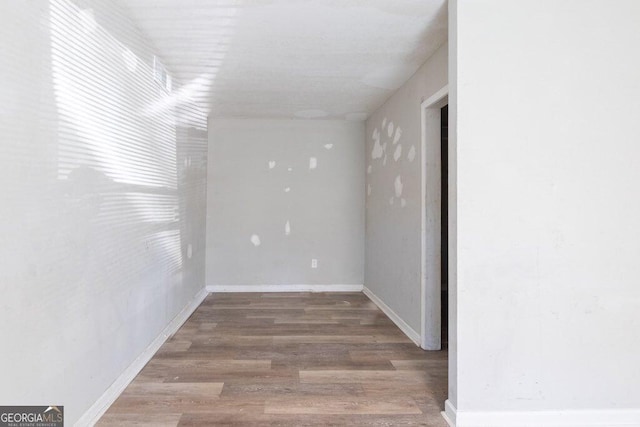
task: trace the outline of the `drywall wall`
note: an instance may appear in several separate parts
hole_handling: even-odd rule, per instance
[[[457,1],[448,1],[449,32],[448,47],[448,75],[449,79],[448,114],[448,202],[447,210],[448,220],[448,288],[447,293],[448,299],[448,402],[454,409],[457,401],[458,380],[457,371],[458,344],[457,339],[457,257],[457,142],[457,7]]]
[[[637,74],[640,69],[640,2],[628,0],[557,1],[457,0],[456,88],[457,132],[457,376],[458,425],[640,425],[640,370],[637,363],[640,352],[640,227],[640,169],[637,164],[640,153],[640,81]]]
[[[366,184],[367,188],[366,207],[365,285],[418,334],[420,333],[421,305],[421,181],[422,177],[421,148],[421,102],[447,84],[447,55],[448,45],[444,43],[401,88],[366,121]]]
[[[362,122],[315,120],[218,120],[209,121],[209,160],[207,228],[207,285],[217,287],[263,285],[331,285],[340,284],[363,285],[364,206],[364,126]],[[312,259],[317,259],[317,268],[312,268]]]
[[[174,95],[164,90],[153,78],[153,50],[114,2],[53,0],[0,3],[0,43],[3,59],[0,65],[0,258],[0,378],[0,401],[4,405],[64,404],[66,425],[73,425],[204,286],[204,237],[206,198],[206,117]]]

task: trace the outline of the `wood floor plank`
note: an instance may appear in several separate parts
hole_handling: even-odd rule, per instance
[[[158,426],[163,427],[212,426],[416,426],[447,427],[440,414],[447,393],[447,351],[426,352],[417,347],[362,293],[228,293],[209,295],[178,332],[165,343],[100,420],[98,426]]]
[[[299,373],[301,383],[388,383],[397,382],[403,384],[426,384],[426,373],[419,371],[406,371],[364,370],[301,370]]]
[[[391,364],[398,370],[409,370],[426,371],[424,372],[433,371],[439,371],[446,370],[447,362],[446,360],[417,360],[390,360]]]
[[[144,368],[154,368],[162,370],[181,371],[215,371],[228,373],[231,372],[240,372],[260,370],[271,370],[271,360],[236,360],[232,359],[226,360],[179,359],[152,359]]]
[[[365,392],[361,384],[307,384],[295,383],[285,387],[281,384],[244,384],[228,383],[223,386],[222,396],[227,397],[233,396],[262,398],[265,399],[285,396],[290,399],[295,399],[307,397],[320,397],[324,396],[339,397],[345,397],[364,396]]]
[[[259,384],[276,383],[281,383],[286,384],[298,382],[298,369],[284,369],[278,370],[274,369],[266,370],[259,369],[259,370],[248,371],[240,373],[238,372],[222,372],[217,370],[205,372],[191,372],[187,371],[181,372],[178,379],[167,378],[166,382],[175,382],[180,383],[184,382],[197,383],[223,383],[228,382],[248,384],[249,383]]]
[[[222,391],[224,383],[174,383],[170,384],[164,383],[155,383],[149,384],[139,381],[134,381],[128,386],[120,397],[125,398],[134,396],[151,397],[159,397],[187,399],[209,399],[219,397]]]
[[[192,344],[191,341],[183,340],[171,340],[162,345],[159,352],[184,352],[188,350]]]
[[[125,390],[110,408],[107,414],[124,413],[130,414],[137,413],[175,413],[192,412],[202,410],[209,411],[213,408],[220,406],[220,396],[224,383],[162,383],[134,381]]]
[[[98,427],[120,427],[124,426],[141,427],[177,427],[183,413],[168,413],[154,414],[137,412],[139,413],[109,413],[102,417],[100,421],[95,425]]]
[[[265,402],[265,414],[313,414],[332,415],[355,414],[377,414],[381,415],[402,414],[420,414],[422,413],[413,399],[408,397],[402,398],[362,398],[358,397],[354,398],[347,398],[343,397],[339,398],[322,396],[322,397],[315,396],[311,398],[285,399],[270,399]]]
[[[246,427],[260,426],[315,427],[342,427],[346,426],[355,427],[391,427],[402,426],[449,427],[439,413],[432,415],[421,414],[415,415],[370,415],[366,414],[352,415],[322,415],[314,414],[310,415],[298,414],[288,415],[245,413],[234,415],[218,415],[187,413],[181,417],[179,427],[241,426]]]
[[[383,415],[402,414],[420,414],[422,413],[415,402],[410,398],[401,399],[377,398],[343,398],[328,397],[324,396],[320,397],[315,396],[311,398],[285,399],[270,399],[265,402],[265,413],[282,415],[287,414],[303,414],[307,415],[312,414],[332,415],[355,414]]]
[[[393,334],[388,335],[299,335],[277,336],[273,337],[274,343],[342,343],[346,344],[369,343],[409,343],[413,344],[410,339],[404,336],[400,336]]]

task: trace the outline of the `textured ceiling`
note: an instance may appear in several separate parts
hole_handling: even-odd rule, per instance
[[[121,0],[137,24],[154,45],[166,67],[173,76],[187,85],[185,90],[204,104],[212,116],[237,117],[266,117],[338,118],[352,120],[362,120],[386,100],[391,93],[405,82],[428,57],[447,39],[446,0]]]

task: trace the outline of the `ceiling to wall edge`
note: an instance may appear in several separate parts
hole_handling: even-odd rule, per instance
[[[327,86],[327,79],[323,80],[319,76],[319,85],[324,84],[330,94],[314,106],[313,98],[308,92],[297,101],[292,103],[287,99],[287,92],[295,91],[295,85],[282,92],[277,84],[288,78],[286,73],[281,74],[276,65],[271,74],[275,75],[273,90],[270,85],[272,77],[268,75],[261,81],[262,87],[248,84],[244,98],[238,95],[238,103],[229,106],[223,98],[217,106],[212,97],[215,92],[209,92],[209,86],[197,87],[193,99],[205,112],[209,119],[256,119],[307,120],[364,122],[384,105],[401,89],[448,40],[447,31],[441,32],[446,26],[446,2],[442,4],[432,16],[428,25],[423,27],[423,31],[428,38],[422,38],[418,45],[411,47],[410,38],[403,39],[408,43],[395,52],[395,57],[389,59],[389,69],[393,70],[395,80],[392,85],[384,87],[361,80],[365,85],[380,90],[378,97],[359,88],[345,97],[344,91],[341,99],[330,92],[342,91],[338,86]],[[152,23],[141,20],[139,8],[137,13],[131,13],[134,24],[146,37],[156,55],[182,88],[193,82],[184,73],[185,67],[189,67],[188,57],[177,56],[171,49],[167,50],[167,38],[158,37],[157,30],[163,26],[153,28]],[[242,69],[245,63],[233,62],[239,71],[236,82],[245,82]],[[418,59],[420,50],[429,55],[416,64],[414,60],[403,61],[403,57]],[[303,67],[298,74],[298,80],[311,78]],[[148,4],[152,8],[156,6],[146,0],[128,0],[129,3]],[[267,62],[263,63],[258,58],[258,63],[263,66],[263,70],[269,70],[272,66]],[[223,78],[223,89],[229,93],[226,80],[226,74]],[[293,64],[291,73],[295,76],[297,70]],[[344,71],[338,70],[337,76],[344,76]],[[330,63],[324,69],[321,63],[319,70],[326,71]],[[431,0],[434,5],[443,0]],[[247,40],[242,40],[243,46],[247,46]],[[302,108],[296,112],[295,104]],[[339,105],[343,108],[333,108],[332,105]],[[404,67],[405,73],[398,71]],[[266,83],[268,92],[264,93],[265,87]],[[349,99],[355,100],[352,104]]]

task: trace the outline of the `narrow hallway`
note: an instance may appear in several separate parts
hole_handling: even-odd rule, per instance
[[[447,424],[439,414],[446,398],[447,380],[447,351],[425,352],[411,342],[363,293],[228,293],[210,295],[175,335],[169,339],[101,419],[99,426],[132,425],[179,426],[238,425],[419,425],[443,427]]]

